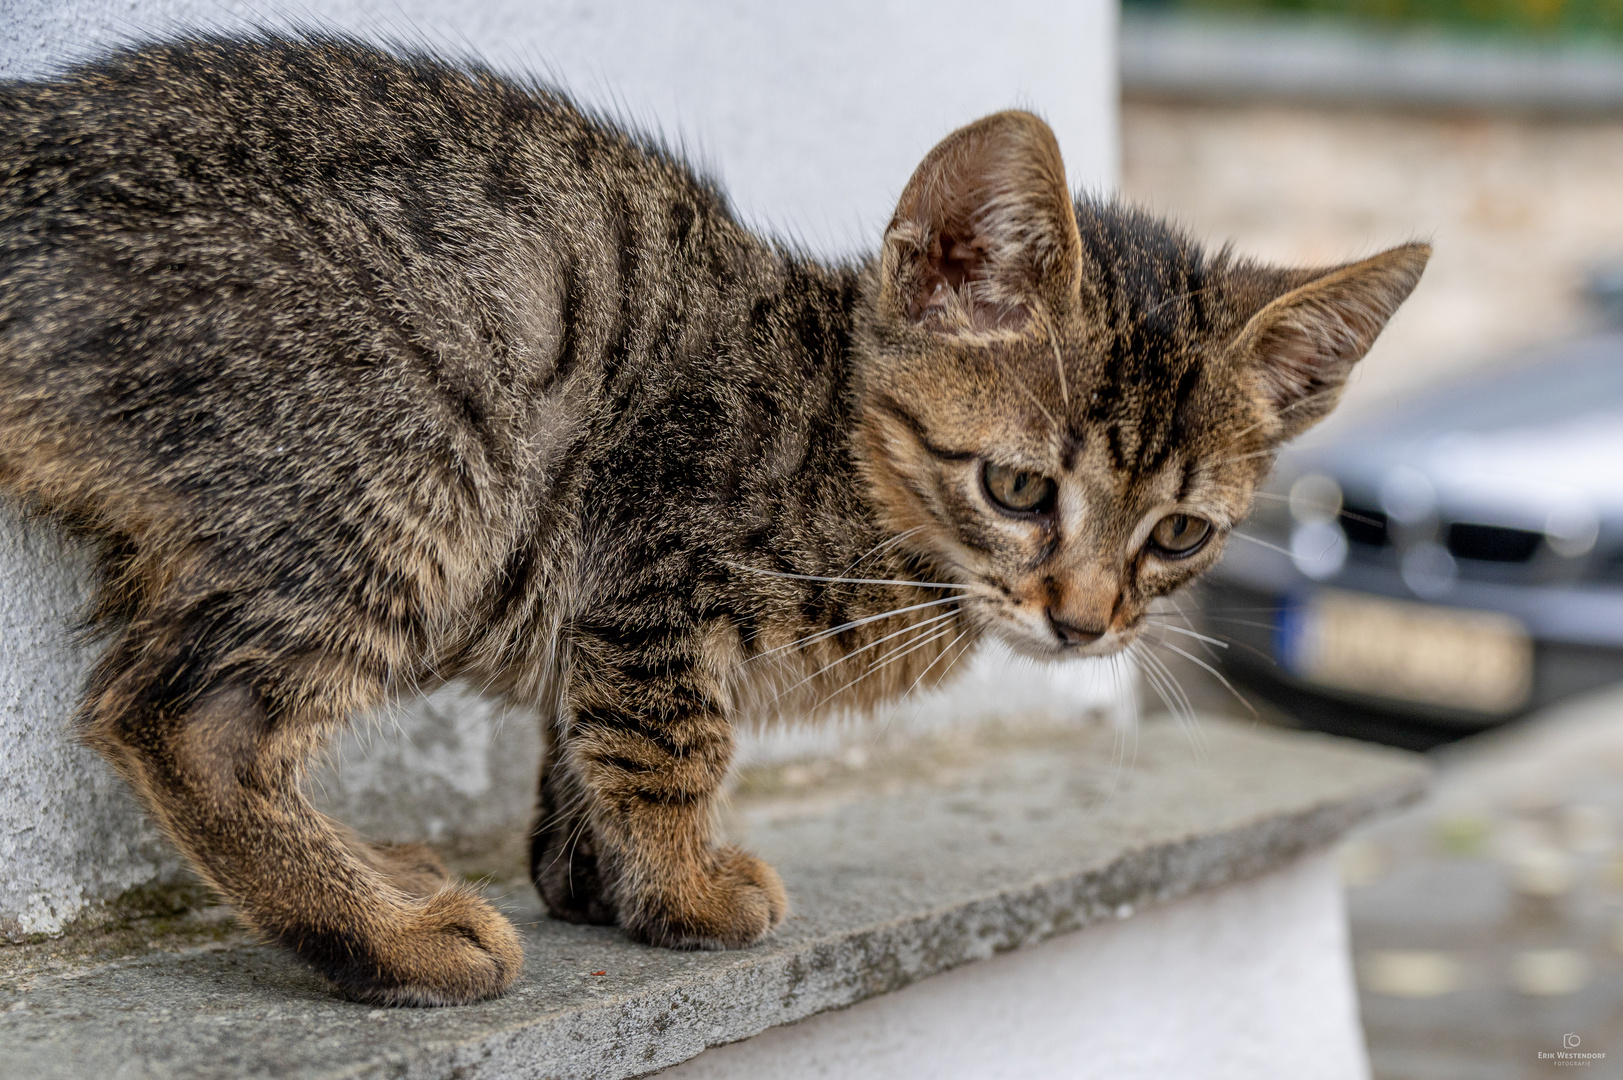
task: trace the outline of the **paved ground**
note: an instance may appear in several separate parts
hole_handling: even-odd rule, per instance
[[[1430,752],[1439,771],[1430,797],[1410,811],[1355,833],[1339,852],[1348,893],[1351,936],[1375,1080],[1530,1080],[1578,1063],[1538,1054],[1603,1053],[1585,1075],[1623,1077],[1623,685]],[[1191,664],[1168,662],[1199,714],[1252,716],[1230,691]],[[1291,719],[1242,689],[1262,721],[1288,727]],[[1141,703],[1148,717],[1165,710],[1152,696]]]
[[[1623,690],[1615,690],[1544,713],[1517,727],[1433,752],[1442,769],[1435,795],[1421,807],[1362,833],[1342,851],[1366,1028],[1378,1080],[1489,1079],[1548,1076],[1564,1059],[1538,1057],[1566,1050],[1607,1055],[1589,1066],[1595,1075],[1623,1076],[1623,851],[1618,848],[1623,817]]]

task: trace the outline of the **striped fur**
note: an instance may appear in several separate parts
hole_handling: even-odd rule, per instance
[[[126,778],[170,837],[248,924],[298,953],[350,997],[399,1005],[467,1002],[502,992],[522,961],[513,927],[420,848],[382,848],[314,812],[299,790],[307,760],[354,713],[457,676],[542,713],[548,730],[531,870],[556,917],[617,924],[639,940],[689,949],[746,946],[784,919],[788,900],[771,867],[711,840],[711,811],[741,717],[868,703],[941,678],[986,631],[1037,655],[1112,652],[1136,635],[1146,605],[1209,566],[1281,441],[1329,409],[1341,380],[1418,278],[1427,251],[1414,245],[1331,271],[1282,271],[1203,251],[1162,223],[1108,203],[1072,198],[1048,128],[1027,113],[999,113],[950,136],[919,168],[875,257],[829,265],[744,230],[714,186],[661,146],[583,112],[558,93],[424,56],[399,57],[338,38],[185,39],[123,50],[41,82],[0,84],[0,488],[97,545],[102,578],[89,623],[106,641],[81,707],[84,735]],[[1059,495],[1048,515],[1009,516],[987,500],[985,462],[1053,477]],[[1215,539],[1181,562],[1147,555],[1145,531],[1174,510],[1211,520]],[[1055,640],[1059,624],[1097,632],[1090,644]]]

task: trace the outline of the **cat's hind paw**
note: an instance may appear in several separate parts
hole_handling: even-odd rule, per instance
[[[498,996],[512,985],[522,966],[523,950],[515,928],[493,906],[464,887],[448,887],[417,903],[384,915],[372,914],[363,920],[376,924],[369,933],[294,931],[279,936],[347,996],[366,1003],[399,1006],[435,1006],[468,1004]]]
[[[362,854],[364,861],[384,875],[393,885],[411,897],[427,898],[435,895],[450,882],[450,874],[437,854],[427,846],[419,843],[379,844],[366,844]]]

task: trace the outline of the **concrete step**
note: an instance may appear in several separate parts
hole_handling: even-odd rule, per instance
[[[729,833],[778,867],[790,891],[795,912],[774,937],[751,950],[683,954],[635,945],[613,930],[550,922],[514,863],[488,889],[524,932],[528,957],[521,981],[507,997],[473,1007],[383,1010],[336,999],[321,981],[281,951],[249,942],[217,913],[103,932],[93,939],[0,948],[0,1071],[10,1080],[80,1077],[165,1078],[543,1077],[618,1078],[644,1075],[772,1028],[891,993],[943,972],[1199,893],[1218,893],[1319,852],[1355,823],[1418,797],[1428,771],[1412,754],[1207,719],[1188,731],[1167,720],[1124,733],[1101,725],[954,732],[866,762],[830,767],[813,783],[796,764],[759,768],[743,775],[725,822]],[[1345,940],[1331,933],[1323,947],[1344,964]],[[1232,970],[1206,973],[1213,987],[1232,986]],[[1356,1031],[1350,1006],[1335,1022]]]

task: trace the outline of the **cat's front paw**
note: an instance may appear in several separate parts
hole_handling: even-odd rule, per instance
[[[679,949],[736,949],[755,943],[779,925],[788,913],[788,898],[780,878],[769,864],[735,847],[715,849],[701,873],[687,877],[683,886],[643,900],[623,925],[628,936],[645,943]]]
[[[512,985],[521,967],[524,953],[515,929],[493,906],[467,889],[450,886],[423,901],[386,916],[372,916],[383,924],[366,936],[343,934],[302,935],[302,940],[287,941],[348,997],[368,1003],[403,1006],[431,1006],[467,1004],[498,996]]]

